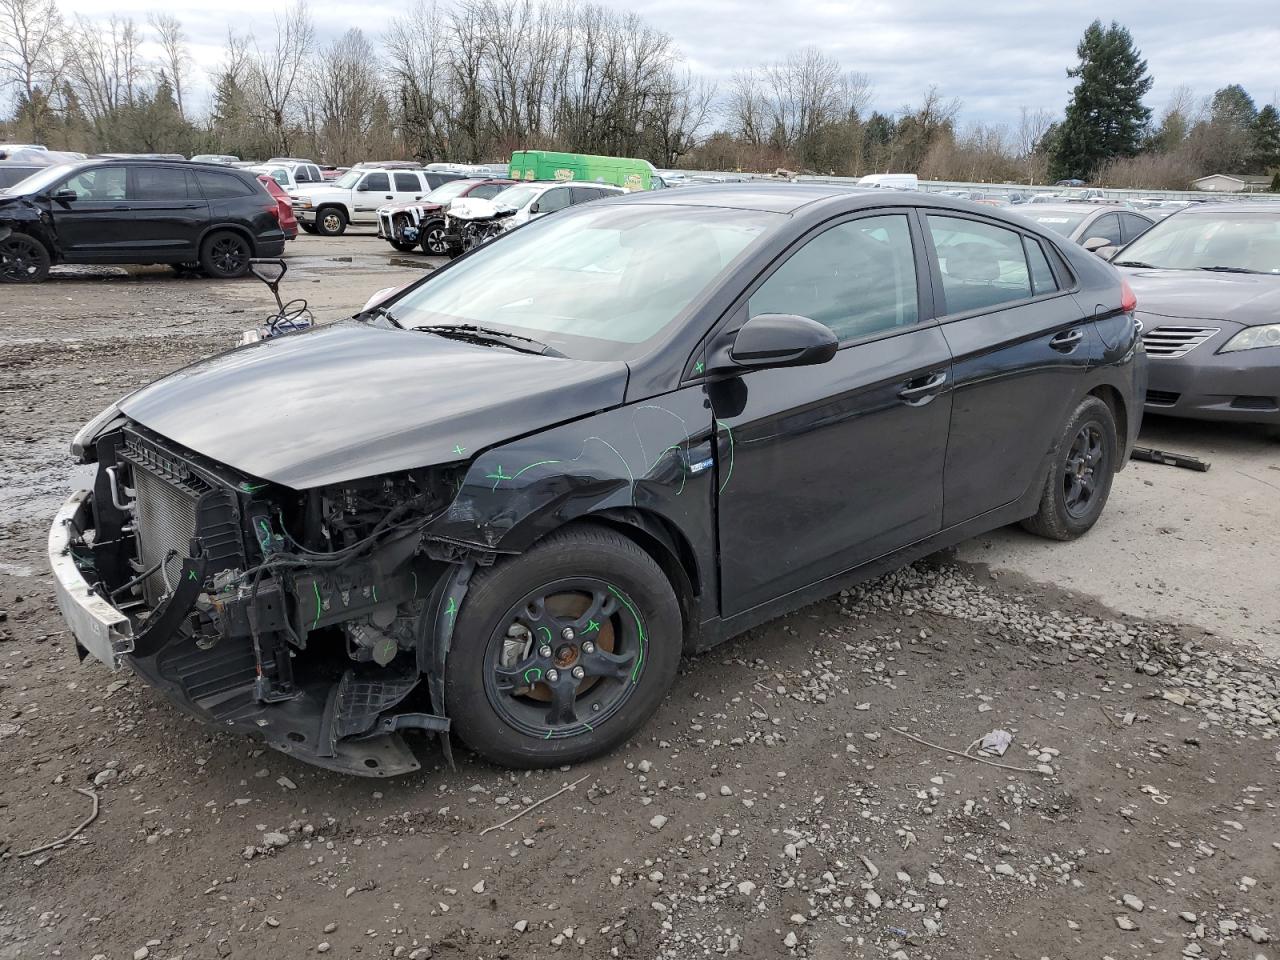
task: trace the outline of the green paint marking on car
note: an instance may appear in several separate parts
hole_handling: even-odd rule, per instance
[[[316,612],[313,620],[312,629],[316,627],[321,614],[323,601],[316,581],[313,581],[313,589],[315,594],[316,604]]]
[[[635,608],[626,596],[613,585],[609,585],[609,590],[624,604],[634,617],[639,633],[639,654],[631,677],[633,684],[636,683],[643,660],[646,643],[646,637],[643,622]]]
[[[552,643],[554,639],[552,633],[548,627],[544,625],[540,625],[535,632],[540,631],[545,632],[547,643]]]
[[[559,464],[561,460],[548,460],[538,461],[527,465],[519,470],[509,479],[514,480],[521,476],[525,472],[539,466]]]
[[[601,624],[593,618],[591,618],[588,623],[584,631],[588,633],[593,632],[599,632],[601,628]]]
[[[197,575],[195,570],[190,570],[188,578],[191,581],[197,581]]]
[[[531,667],[524,672],[523,677],[524,681],[528,684],[531,685],[542,679],[543,673],[542,669],[538,667]],[[530,675],[535,673],[538,675],[531,679]]]
[[[457,603],[455,597],[449,597],[445,613],[450,619],[450,625],[451,629],[456,616],[457,610]]]
[[[716,420],[717,425],[724,428],[727,434],[729,443],[728,464],[727,471],[718,491],[719,493],[723,493],[733,473],[734,461],[734,442],[732,430],[727,423],[721,420]]]
[[[453,449],[453,453],[458,456],[463,456],[466,452],[466,448],[456,444]]]
[[[695,365],[694,370],[695,374],[701,374],[705,371],[705,366],[704,362],[700,360]]]
[[[502,466],[500,464],[494,472],[487,474],[485,478],[494,480],[493,489],[496,490],[499,482],[512,479],[512,477],[506,474]]]

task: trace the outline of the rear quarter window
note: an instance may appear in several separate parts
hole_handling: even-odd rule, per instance
[[[252,196],[259,186],[256,182],[252,185],[234,174],[208,171],[198,171],[196,175],[197,182],[206,199],[213,200]]]

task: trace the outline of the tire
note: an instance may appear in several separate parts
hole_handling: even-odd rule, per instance
[[[301,230],[309,234],[314,235],[318,233],[318,231],[315,225],[306,223],[300,220],[299,221],[299,226]]]
[[[342,235],[347,229],[348,219],[342,208],[335,206],[326,206],[319,209],[316,214],[315,229],[320,235],[329,237]]]
[[[1075,539],[1089,531],[1098,520],[1108,499],[1115,471],[1119,465],[1120,448],[1114,416],[1109,406],[1099,398],[1088,395],[1076,408],[1060,432],[1052,454],[1051,465],[1046,476],[1037,514],[1021,522],[1025,530],[1043,537],[1064,541]]]
[[[415,250],[417,246],[416,242],[412,243],[400,240],[390,239],[388,242],[397,250],[403,252],[411,252]]]
[[[420,229],[421,245],[424,253],[433,256],[448,256],[451,251],[451,245],[446,239],[444,222],[440,220],[431,220],[421,225]]]
[[[682,620],[675,592],[658,564],[634,543],[609,529],[584,525],[554,533],[524,553],[476,573],[457,619],[445,677],[445,698],[453,730],[470,749],[494,763],[529,769],[577,762],[610,750],[634,734],[657,708],[675,678],[681,650]],[[572,622],[577,632],[563,631]],[[579,667],[586,676],[574,679]]]
[[[48,249],[37,239],[27,234],[15,231],[0,241],[0,282],[13,283],[36,283],[44,281],[48,277],[51,265],[51,259]]]
[[[219,279],[231,279],[244,276],[249,270],[252,249],[248,240],[236,231],[220,230],[210,234],[201,245],[200,260],[200,268],[208,276]]]

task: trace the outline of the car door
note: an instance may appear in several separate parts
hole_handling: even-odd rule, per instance
[[[391,176],[395,203],[410,203],[418,201],[429,191],[425,189],[420,174],[412,171],[394,171]]]
[[[391,191],[391,180],[388,172],[376,171],[368,174],[358,183],[353,193],[353,219],[371,221],[375,219],[378,207],[394,199],[394,195]]]
[[[51,213],[63,258],[72,261],[111,259],[129,249],[132,243],[133,214],[127,198],[128,182],[128,167],[121,165],[107,165],[80,170],[52,188],[49,195],[71,190],[76,196],[72,201],[51,201]]]
[[[566,185],[549,189],[539,196],[531,208],[530,215],[531,219],[562,210],[571,204],[570,190]]]
[[[179,257],[195,260],[200,233],[209,218],[209,207],[190,173],[177,165],[156,165],[130,167],[128,187],[129,202],[133,210],[133,225],[134,245],[139,255],[153,254],[168,259]]]
[[[950,433],[946,461],[944,525],[950,527],[1015,501],[1040,479],[1038,471],[1075,399],[1079,377],[1101,354],[1101,342],[1092,322],[1093,304],[1085,312],[1068,291],[1073,284],[1064,261],[1036,236],[967,214],[938,211],[924,214],[942,331],[954,357]]]
[[[730,616],[825,579],[938,532],[942,521],[944,462],[950,418],[950,354],[941,332],[928,313],[927,270],[919,228],[908,211],[872,212],[818,227],[797,243],[737,308],[732,327],[764,312],[802,315],[830,326],[842,344],[833,359],[821,365],[755,370],[709,386],[718,435],[718,525],[723,616]]]

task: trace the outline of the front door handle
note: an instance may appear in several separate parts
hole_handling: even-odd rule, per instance
[[[914,406],[921,406],[933,399],[945,384],[948,377],[947,372],[944,370],[935,372],[907,381],[898,393],[898,397],[906,404]]]
[[[1051,339],[1049,343],[1050,347],[1062,353],[1071,353],[1085,337],[1083,331],[1075,328],[1058,334]]]

